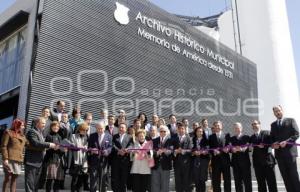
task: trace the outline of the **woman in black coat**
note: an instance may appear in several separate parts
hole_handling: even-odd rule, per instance
[[[197,192],[205,192],[206,190],[206,186],[205,182],[207,181],[208,171],[208,166],[210,158],[209,151],[206,150],[210,147],[209,146],[208,141],[204,135],[203,137],[203,130],[201,127],[197,127],[194,131],[193,144],[193,168],[194,180]]]
[[[47,167],[46,188],[46,192],[50,192],[53,187],[53,191],[59,191],[60,187],[60,180],[64,180],[63,159],[64,151],[61,150],[57,148],[53,149],[51,149],[47,150],[44,160],[46,162],[44,162]],[[46,137],[45,141],[48,142],[59,144],[62,140],[62,139],[58,132],[59,130],[59,124],[57,121],[53,121],[50,126],[50,132]],[[53,182],[53,186],[52,188],[52,184]]]

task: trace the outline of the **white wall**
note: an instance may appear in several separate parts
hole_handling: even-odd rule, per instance
[[[261,114],[259,115],[263,129],[270,129],[270,123],[275,119],[272,112],[272,107],[279,104],[283,106],[286,116],[295,117],[300,126],[300,110],[299,96],[296,73],[288,21],[286,9],[285,0],[237,0],[239,23],[242,51],[243,55],[257,64],[258,76],[258,96],[263,102]],[[232,21],[232,12],[228,11],[219,18],[219,25],[220,41],[239,53],[239,44],[236,20]],[[234,18],[236,18],[236,14],[233,10]],[[233,40],[235,35],[236,41]]]
[[[18,12],[21,10],[22,10],[29,13],[31,10],[33,3],[32,5],[33,0],[17,0],[14,4],[5,10],[5,11],[0,14],[0,26],[12,17]]]

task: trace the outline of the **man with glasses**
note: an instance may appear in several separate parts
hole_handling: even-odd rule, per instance
[[[106,173],[105,174],[108,159],[108,155],[111,153],[112,147],[112,136],[107,132],[105,132],[105,124],[102,122],[98,122],[96,125],[97,132],[94,133],[90,135],[90,137],[88,141],[88,148],[93,149],[95,150],[90,151],[88,160],[90,168],[90,191],[92,192],[96,192],[98,188],[100,192],[106,191],[108,182],[107,180]]]
[[[172,168],[172,163],[171,148],[172,142],[170,137],[168,133],[168,127],[164,125],[161,125],[159,129],[159,137],[158,137],[153,140],[153,145],[155,165],[152,169],[151,174],[151,191],[156,192],[168,192],[169,190],[170,171]]]

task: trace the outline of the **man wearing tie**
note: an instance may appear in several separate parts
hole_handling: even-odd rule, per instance
[[[152,167],[151,178],[151,191],[154,192],[169,192],[169,190],[170,170],[172,169],[172,162],[171,149],[172,143],[171,139],[169,135],[167,135],[168,129],[165,125],[161,125],[159,130],[160,134],[159,133],[160,136],[154,139],[153,142],[154,157],[155,163],[154,167]]]
[[[57,100],[56,106],[57,104],[56,108],[54,108],[52,112],[53,112],[52,116],[50,118],[51,121],[56,121],[60,122],[61,121],[61,117],[62,115],[65,111],[65,102],[60,100],[58,102]]]
[[[177,123],[176,116],[172,114],[169,116],[170,124],[167,125],[167,126],[169,129],[171,136],[174,136],[176,134],[177,130]]]
[[[113,115],[109,115],[108,118],[108,124],[105,129],[105,132],[111,135],[112,138],[115,134],[118,134],[118,129],[115,125],[115,116]],[[113,155],[111,152],[108,157],[108,163],[107,168],[108,172],[111,172],[112,161]]]
[[[127,149],[132,145],[133,145],[133,139],[130,135],[126,133],[127,129],[127,125],[124,123],[120,123],[119,126],[119,133],[113,136],[113,146],[112,153],[113,157],[112,162],[112,185],[111,183],[114,192],[125,192],[126,190],[126,185],[129,172],[130,161],[130,157]]]
[[[108,124],[105,129],[106,129],[106,133],[107,132],[112,136],[113,136],[118,133],[118,129],[119,128],[115,127],[114,123],[115,125],[115,116],[113,115],[109,115],[108,118]]]
[[[276,162],[275,164],[275,159],[272,153],[272,147],[268,146],[262,144],[271,144],[271,140],[269,131],[263,130],[261,130],[260,123],[260,121],[256,120],[252,121],[252,126],[254,133],[250,138],[250,143],[257,146],[252,147],[253,154],[252,155],[253,161],[253,165],[258,185],[258,192],[267,192],[267,184],[268,186],[269,191],[273,192],[277,192],[277,187],[275,173],[274,169]]]
[[[299,137],[299,130],[295,120],[292,118],[288,118],[283,116],[283,108],[279,105],[274,107],[273,108],[273,112],[277,120],[271,124],[271,138],[273,143],[272,146],[275,150],[275,156],[277,160],[280,172],[284,181],[287,192],[294,192],[299,191],[300,182],[299,181],[299,176],[297,170],[297,155],[298,157],[297,146],[293,145]]]
[[[24,158],[25,166],[25,191],[28,192],[34,192],[38,191],[37,186],[39,180],[42,163],[44,159],[45,154],[45,150],[49,148],[53,149],[58,150],[59,146],[53,143],[49,143],[44,141],[45,140],[42,133],[44,128],[46,124],[46,120],[42,117],[41,117],[37,119],[35,127],[33,129],[29,129],[26,135],[27,141],[28,139],[29,145],[25,151],[25,160]]]
[[[211,136],[212,132],[211,128],[209,128],[208,121],[209,120],[205,118],[201,120],[201,124],[203,128],[204,135],[208,141],[210,134]]]
[[[87,135],[90,136],[91,134],[96,132],[96,130],[94,126],[92,126],[93,118],[93,114],[88,112],[89,113],[85,113],[84,116],[84,122],[88,124],[89,128],[87,132]]]
[[[232,164],[235,183],[235,186],[236,192],[243,192],[245,187],[245,192],[252,192],[251,171],[251,166],[248,147],[244,145],[250,144],[249,143],[250,137],[247,135],[242,134],[242,130],[243,128],[241,123],[237,122],[238,123],[234,123],[233,127],[235,135],[231,137],[230,142],[231,140],[232,148],[231,150],[232,154]]]
[[[88,141],[88,148],[91,149],[90,153],[88,157],[88,162],[90,169],[89,168],[90,174],[90,192],[95,192],[99,189],[100,192],[106,191],[108,181],[104,180],[108,177],[105,176],[105,169],[107,165],[107,158],[111,151],[112,147],[112,136],[108,133],[104,131],[105,127],[104,123],[103,122],[99,122],[96,124],[96,128],[97,132],[90,135],[90,137]]]
[[[174,160],[175,182],[175,187],[177,192],[188,192],[191,190],[190,187],[190,181],[189,183],[190,175],[190,171],[191,157],[192,141],[188,134],[186,133],[186,129],[182,123],[178,123],[177,126],[177,134],[173,136],[173,145],[175,150],[174,155]]]
[[[230,139],[230,135],[228,134],[225,135],[222,130],[223,126],[221,121],[217,121],[213,123],[215,133],[211,134],[209,138],[209,144],[210,148],[214,148],[215,149],[212,153],[212,158],[211,162],[212,168],[212,177],[213,191],[216,192],[221,192],[221,174],[223,174],[224,184],[224,191],[227,192],[231,192],[231,184],[230,163],[229,147]],[[216,148],[221,148],[219,149]]]

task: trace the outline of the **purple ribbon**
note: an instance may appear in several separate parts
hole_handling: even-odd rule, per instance
[[[195,150],[187,149],[183,149],[184,151],[189,152],[201,151],[202,152],[218,151],[231,150],[236,147],[244,148],[253,147],[258,147],[263,146],[265,147],[272,146],[272,144],[268,144],[262,143],[260,144],[248,144],[240,145],[232,146],[234,145],[229,145],[222,147],[211,148],[207,149],[208,148],[193,149]],[[81,150],[85,152],[94,151],[105,151],[100,149],[95,148],[91,148],[77,147],[73,145],[69,145],[59,144],[58,145],[63,148],[67,148],[68,150],[77,151]],[[148,150],[158,151],[159,149],[137,148],[128,148],[125,150],[130,151],[150,151]],[[287,145],[298,146],[300,146],[300,143],[288,142],[287,141]],[[169,150],[174,151],[174,149],[166,149]]]

